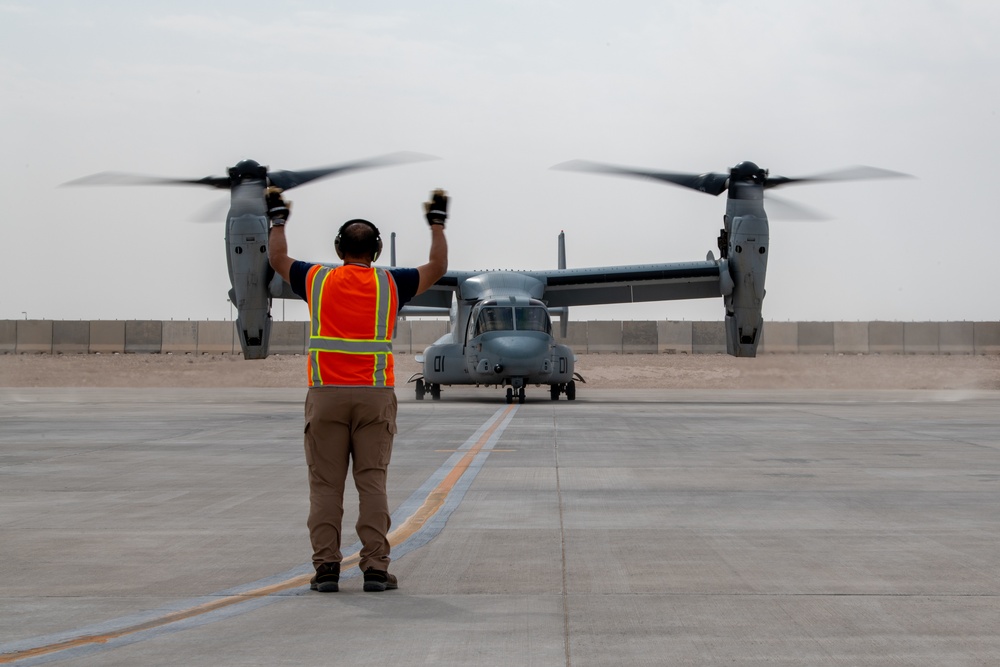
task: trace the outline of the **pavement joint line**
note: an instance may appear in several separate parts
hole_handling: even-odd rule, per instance
[[[85,634],[33,647],[0,654],[0,664],[14,664],[34,659],[51,660],[58,653],[75,649],[88,649],[113,648],[118,645],[113,643],[142,633],[159,629],[237,605],[270,597],[282,592],[308,585],[312,576],[308,573],[246,591],[224,595],[189,608],[169,612],[148,620],[127,625],[117,629],[99,633]],[[495,412],[455,454],[463,454],[453,463],[454,455],[431,477],[436,478],[443,470],[447,471],[416,509],[388,537],[392,545],[402,544],[418,532],[444,507],[450,493],[473,464],[486,445],[494,443],[517,411],[517,405],[510,405]],[[341,564],[344,570],[360,563],[360,553],[356,552],[344,559]]]
[[[561,595],[563,618],[563,638],[565,662],[566,667],[572,667],[569,613],[568,574],[566,550],[565,519],[564,502],[561,485],[561,472],[559,450],[558,428],[554,429],[556,434],[553,445],[554,452],[556,489],[558,499],[559,519],[562,588]]]

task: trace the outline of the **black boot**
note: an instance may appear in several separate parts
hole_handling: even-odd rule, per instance
[[[364,573],[364,591],[369,592],[379,592],[387,590],[394,590],[398,588],[398,582],[396,577],[384,570],[377,570],[370,566]]]
[[[337,592],[339,588],[340,563],[323,563],[316,567],[316,575],[311,579],[310,586],[311,590],[322,592]]]

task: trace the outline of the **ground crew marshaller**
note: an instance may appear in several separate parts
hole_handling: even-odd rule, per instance
[[[375,592],[398,588],[397,578],[388,572],[390,547],[387,536],[391,525],[385,486],[396,426],[397,401],[394,389],[392,338],[398,309],[414,296],[427,290],[447,271],[448,255],[445,232],[448,198],[443,190],[436,190],[423,208],[432,235],[428,262],[415,269],[383,269],[372,266],[383,248],[379,229],[364,218],[349,220],[341,226],[333,245],[343,265],[328,266],[295,260],[288,255],[285,227],[290,211],[278,188],[270,188],[266,194],[270,223],[268,255],[271,266],[309,306],[310,316],[308,368],[308,390],[305,406],[304,444],[310,491],[309,530],[316,572],[310,588],[322,592],[339,591],[343,498],[347,473],[352,464],[355,485],[359,495],[359,514],[356,530],[362,544],[359,564],[364,576],[364,591]]]

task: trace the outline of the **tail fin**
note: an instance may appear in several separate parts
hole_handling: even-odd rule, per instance
[[[561,229],[558,239],[558,255],[557,257],[558,269],[567,269],[566,260],[565,232]],[[569,310],[567,306],[557,310],[560,317],[560,336],[565,339],[568,335],[568,318]]]

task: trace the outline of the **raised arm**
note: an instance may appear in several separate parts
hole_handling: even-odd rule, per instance
[[[447,240],[445,234],[445,225],[447,218],[448,195],[441,189],[434,191],[431,195],[431,201],[424,204],[426,218],[431,230],[431,243],[428,262],[416,268],[420,277],[416,294],[420,294],[426,291],[446,273],[448,266],[448,253]]]
[[[268,259],[271,266],[285,281],[289,283],[289,272],[294,259],[288,256],[287,249],[287,241],[285,233],[285,227],[290,211],[290,205],[284,201],[279,188],[269,188],[266,194],[267,207],[270,226],[268,238]]]

